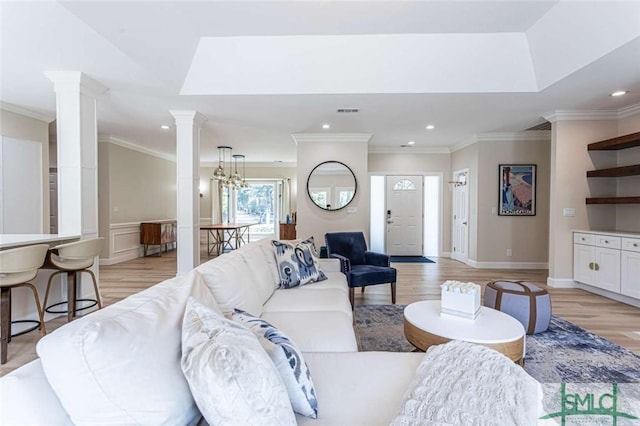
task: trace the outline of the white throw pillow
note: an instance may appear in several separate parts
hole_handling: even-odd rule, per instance
[[[317,418],[317,400],[316,393],[309,368],[303,358],[302,353],[290,338],[281,331],[268,322],[243,311],[236,309],[231,315],[232,320],[240,322],[250,329],[258,338],[263,347],[274,363],[286,387],[294,411],[308,417]]]
[[[189,276],[173,278],[65,325],[40,339],[36,347],[47,379],[74,425],[122,424],[158,425],[193,424],[200,416],[180,367],[182,322],[187,298],[192,295],[215,310],[215,300],[194,270]]]
[[[183,352],[181,366],[197,405],[210,426],[223,425],[295,425],[296,421],[285,387],[275,367],[253,333],[243,326],[225,318],[191,298],[188,301],[183,323],[182,342]]]
[[[296,242],[286,241],[272,241],[278,266],[280,278],[280,287],[286,289],[328,279],[321,270],[319,264],[319,258],[315,249],[313,236],[308,239]]]

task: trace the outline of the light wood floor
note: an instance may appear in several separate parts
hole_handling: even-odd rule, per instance
[[[551,295],[553,312],[558,315],[637,353],[640,354],[640,309],[577,289],[559,289],[547,288]],[[492,280],[499,279],[526,280],[546,288],[547,270],[515,270],[475,269],[458,262],[439,257],[436,264],[410,263],[393,263],[398,270],[397,297],[397,304],[408,304],[419,300],[439,298],[440,290],[439,285],[447,279],[470,281],[483,285]],[[176,268],[175,250],[158,257],[141,258],[111,266],[100,266],[100,287],[104,304],[109,305],[168,278],[175,276]],[[9,345],[8,363],[0,367],[0,376],[4,375],[18,367],[36,358],[35,345],[40,337],[39,332],[35,331],[22,336],[15,337]],[[389,285],[380,285],[367,288],[364,294],[356,291],[356,304],[391,304]],[[47,330],[50,332],[66,322],[61,318],[47,322]],[[200,257],[206,262],[206,252]]]

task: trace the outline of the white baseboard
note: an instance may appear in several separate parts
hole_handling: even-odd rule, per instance
[[[576,287],[602,296],[611,299],[615,300],[619,302],[631,305],[636,307],[640,307],[640,300],[606,290],[580,283],[576,283]]]
[[[556,288],[579,288],[579,284],[572,279],[565,279],[548,277],[547,280],[547,284],[549,287]]]
[[[137,247],[139,248],[134,248],[124,251],[119,252],[118,255],[113,255],[108,258],[99,258],[99,264],[107,266],[135,259],[142,256],[142,247]]]
[[[469,266],[480,269],[548,269],[548,263],[544,262],[479,262],[472,259],[467,259],[469,260],[465,263]]]

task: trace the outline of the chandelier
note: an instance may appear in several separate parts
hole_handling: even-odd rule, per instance
[[[232,148],[228,146],[218,146],[219,156],[219,164],[215,171],[214,170],[213,179],[224,182],[226,178],[225,169],[224,162],[225,164],[226,150],[232,151]]]
[[[245,156],[240,154],[235,154],[231,155],[232,147],[226,146],[218,146],[219,156],[219,163],[213,174],[212,180],[213,179],[219,182],[221,186],[225,186],[231,189],[246,188],[249,186],[246,180]],[[228,175],[225,167],[225,162],[227,158],[227,150],[229,153],[229,166]],[[238,159],[242,159],[242,176],[238,171]],[[233,159],[233,170],[232,168],[231,159]]]

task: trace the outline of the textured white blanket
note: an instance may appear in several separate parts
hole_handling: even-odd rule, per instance
[[[443,425],[536,425],[542,395],[539,383],[525,372],[521,367],[500,353],[482,346],[459,341],[454,341],[449,343],[432,347],[427,352],[424,359],[416,371],[416,375],[405,394],[399,414],[392,422],[392,426]]]

